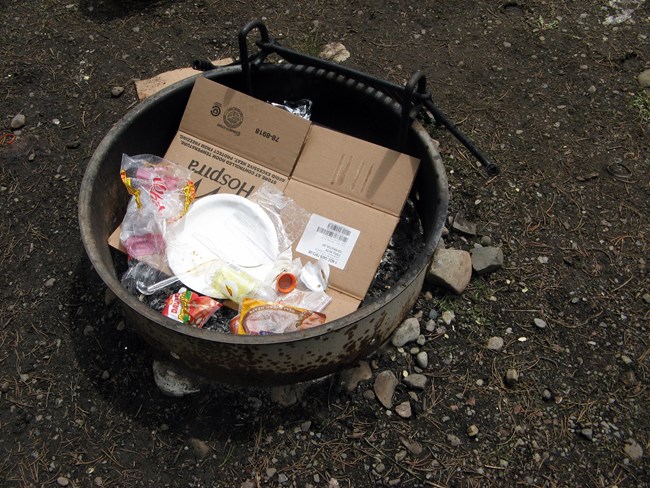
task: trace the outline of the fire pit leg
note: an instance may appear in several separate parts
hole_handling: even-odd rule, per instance
[[[154,359],[152,367],[155,382],[158,388],[166,395],[174,397],[181,397],[186,395],[200,392],[206,384],[191,373],[181,369],[170,362],[162,360]]]

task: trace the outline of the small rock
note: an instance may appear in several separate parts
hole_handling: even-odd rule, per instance
[[[105,370],[104,370],[101,375],[101,379],[104,380],[108,380],[110,378],[110,374],[109,371]]]
[[[475,236],[477,232],[477,228],[476,224],[466,220],[463,216],[459,215],[453,219],[452,225],[452,229],[462,234],[470,236]]]
[[[443,312],[442,317],[443,322],[447,325],[450,325],[455,319],[455,313],[452,311],[448,310]]]
[[[650,304],[650,293],[645,293],[642,297],[642,299],[646,304]]]
[[[69,482],[68,478],[64,477],[65,476],[61,476],[57,478],[57,484],[60,486],[65,487],[69,486]]]
[[[427,378],[424,374],[412,374],[408,376],[402,381],[412,388],[416,389],[423,390],[427,382]]]
[[[583,428],[580,432],[581,436],[588,440],[593,440],[593,430],[590,428]]]
[[[393,397],[398,381],[392,371],[383,371],[377,375],[374,384],[374,391],[377,398],[384,407],[388,409],[392,408]]]
[[[360,361],[357,366],[345,370],[340,373],[340,378],[341,382],[346,388],[348,392],[354,391],[360,382],[372,378],[372,373],[370,367],[367,361]]]
[[[621,355],[621,360],[624,364],[629,366],[630,365],[633,363],[632,359],[630,358],[626,355]]]
[[[340,488],[340,485],[337,479],[333,478],[331,478],[328,483],[328,484],[327,488]]]
[[[638,444],[636,440],[632,439],[628,439],[625,444],[624,451],[631,461],[636,461],[640,460],[643,455],[643,448]]]
[[[423,351],[421,351],[416,355],[415,360],[416,365],[423,370],[427,369],[428,365],[428,356],[427,352]]]
[[[56,279],[55,278],[51,278],[47,280],[44,285],[47,288],[52,288],[54,285],[56,281]]]
[[[492,245],[492,241],[491,237],[487,236],[482,236],[480,240],[480,244],[485,247],[487,246],[491,246]]]
[[[490,350],[499,351],[503,348],[504,344],[504,340],[500,337],[494,336],[495,337],[490,337],[487,343],[486,347]]]
[[[417,340],[420,335],[420,325],[418,320],[412,317],[407,319],[396,329],[391,338],[392,345],[396,347],[401,347],[410,342]]]
[[[473,438],[477,436],[479,431],[478,427],[476,425],[472,424],[467,429],[467,433],[468,437]]]
[[[310,420],[306,420],[308,421],[303,422],[300,427],[302,432],[307,432],[310,430],[312,423]]]
[[[470,254],[466,251],[462,250],[438,248],[434,255],[426,276],[427,281],[433,285],[440,286],[457,294],[462,294],[465,289],[468,285],[471,279],[472,269],[472,260]]]
[[[376,396],[373,390],[368,389],[363,392],[363,396],[366,400],[371,401],[372,401],[376,400]]]
[[[111,88],[111,95],[113,98],[117,98],[121,96],[124,92],[124,88],[120,86],[115,86]]]
[[[8,381],[4,381],[0,386],[0,392],[2,393],[6,393],[10,390],[9,389],[10,386]]]
[[[100,477],[98,476],[94,478],[94,484],[99,487],[103,486],[103,479]]]
[[[407,451],[403,449],[400,449],[395,455],[395,461],[398,463],[402,462],[407,456]]]
[[[293,405],[301,401],[306,387],[301,384],[296,384],[292,385],[276,386],[271,388],[271,399],[273,402],[285,407]]]
[[[113,291],[110,288],[106,288],[105,293],[104,302],[106,306],[110,306],[111,305],[116,301],[117,297]]]
[[[401,418],[405,418],[406,419],[411,418],[412,414],[412,412],[411,405],[409,401],[406,401],[401,403],[395,407],[395,411]]]
[[[505,377],[505,381],[506,385],[510,387],[514,387],[519,381],[519,374],[517,370],[513,368],[507,370]]]
[[[284,474],[282,473],[278,475],[278,482],[281,484],[283,484],[287,482],[288,481],[288,477]]]
[[[480,275],[491,273],[501,268],[504,263],[504,258],[502,248],[492,247],[481,247],[472,249],[471,254],[471,258],[472,266],[475,272]]]
[[[240,488],[255,488],[258,486],[254,481],[250,480],[247,480],[241,483]]]
[[[26,118],[24,114],[17,114],[12,118],[11,123],[11,129],[14,130],[18,130],[25,126],[26,122]]]
[[[545,401],[550,401],[553,397],[553,396],[552,392],[548,389],[544,389],[542,393],[542,399]]]
[[[336,63],[340,63],[346,61],[350,57],[350,53],[342,43],[338,42],[333,42],[325,45],[322,51],[320,52],[319,57],[323,59],[330,60]]]
[[[533,321],[535,326],[539,329],[544,329],[547,327],[547,323],[543,320],[539,318],[534,318],[534,320]]]
[[[447,437],[448,442],[449,442],[452,447],[457,447],[461,444],[461,440],[457,436],[452,434],[448,434]]]
[[[126,326],[124,321],[120,321],[116,326],[116,330],[118,331],[122,331],[125,330]]]
[[[405,447],[413,454],[417,456],[418,455],[419,455],[423,452],[423,448],[421,444],[419,442],[415,441],[410,441],[404,438],[400,438],[400,440]]]
[[[650,88],[650,69],[645,70],[639,74],[637,79],[640,86],[644,88]]]
[[[211,448],[203,441],[197,438],[190,438],[189,442],[194,451],[196,455],[199,459],[204,459],[211,454]]]
[[[86,336],[91,336],[94,332],[94,327],[90,325],[88,325],[84,328],[83,333],[83,335]]]
[[[270,467],[266,469],[266,474],[268,478],[273,478],[277,472],[277,469],[272,467]]]
[[[80,141],[78,140],[74,140],[72,141],[71,141],[66,144],[66,148],[71,149],[78,149],[80,146]]]
[[[437,310],[433,309],[432,309],[429,311],[428,318],[435,321],[439,316],[439,312]]]

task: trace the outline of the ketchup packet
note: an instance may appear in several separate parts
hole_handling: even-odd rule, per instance
[[[212,315],[218,311],[223,305],[219,302],[209,297],[203,296],[185,288],[181,288],[178,292],[171,295],[167,300],[164,308],[162,314],[179,322],[185,323],[196,326],[198,328],[202,328]]]

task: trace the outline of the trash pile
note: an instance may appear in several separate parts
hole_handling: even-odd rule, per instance
[[[311,215],[271,185],[261,185],[250,198],[229,194],[209,195],[195,201],[195,192],[190,171],[162,158],[150,155],[131,156],[123,155],[120,176],[127,190],[132,195],[121,228],[120,239],[129,256],[128,268],[121,279],[123,285],[133,293],[151,297],[150,305],[172,319],[200,328],[205,327],[211,317],[228,307],[237,309],[237,314],[225,312],[231,333],[263,335],[296,331],[323,324],[327,318],[323,312],[331,300],[326,291],[330,272],[328,263],[321,259],[304,263],[300,258],[293,258],[291,246],[302,233]]]

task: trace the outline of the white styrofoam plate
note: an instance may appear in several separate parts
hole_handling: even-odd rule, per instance
[[[185,216],[179,221],[169,226],[166,236],[168,265],[183,284],[199,293],[216,298],[229,298],[214,288],[211,277],[221,264],[225,262],[243,270],[252,277],[261,281],[265,279],[272,268],[278,253],[278,236],[272,221],[260,206],[240,196],[224,194],[217,194],[204,197],[194,202]]]

